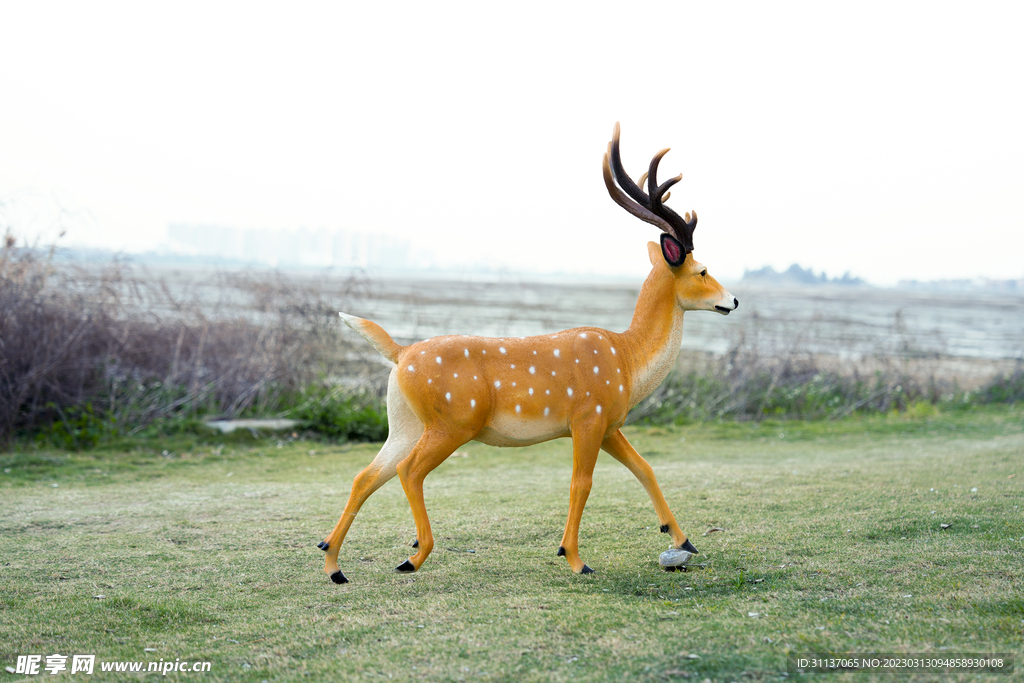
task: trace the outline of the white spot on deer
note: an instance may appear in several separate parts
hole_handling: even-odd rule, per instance
[[[511,364],[510,368],[513,369],[515,369],[515,364]]]
[[[622,392],[624,391],[624,386],[620,384],[619,387],[619,391]]]
[[[535,374],[536,370],[537,369],[533,366],[532,365],[529,369],[530,374]]]
[[[606,380],[606,385],[610,385],[610,381],[608,380]]]
[[[596,411],[599,415],[602,411],[602,409],[601,405],[597,405],[596,407]]]
[[[617,373],[621,373],[621,371],[618,367],[616,370]]]
[[[410,372],[414,372],[415,371],[415,367],[413,365],[409,365],[406,369]]]
[[[598,353],[597,349],[593,349],[595,350],[593,351],[595,355]]]
[[[529,395],[533,395],[534,394],[534,390],[531,386],[528,391]]]
[[[474,380],[477,380],[478,378],[475,374],[473,377]]]
[[[533,352],[533,355],[537,355],[537,351],[535,349]]]
[[[514,387],[518,385],[517,384],[516,382],[512,382],[512,386]]]
[[[458,378],[458,373],[453,373],[453,377],[456,378]]]
[[[428,379],[428,384],[432,384],[432,379]]]
[[[464,354],[467,359],[470,355],[468,348],[465,348],[464,350]]]
[[[496,388],[500,388],[501,384],[500,380],[496,380],[494,383],[494,387]]]
[[[573,394],[573,392],[572,388],[567,388],[567,393],[570,398]]]
[[[475,408],[476,403],[475,399],[471,399],[470,403],[471,407],[471,408]]]
[[[585,395],[590,396],[590,392],[589,391],[585,393],[587,394]]]
[[[585,333],[581,333],[579,336],[584,339],[588,338],[587,337],[587,334]]]
[[[435,359],[438,364],[441,364],[442,362],[442,358],[439,356]]]
[[[426,352],[424,349],[422,352],[421,350],[421,355],[425,355],[426,353]]]
[[[594,374],[598,374],[599,370],[599,368],[598,366],[594,366],[593,370]]]
[[[521,412],[521,405],[517,404],[515,407],[515,411],[518,413]]]
[[[451,393],[449,392],[447,392],[446,395],[445,394],[447,400],[450,401],[451,399]]]
[[[554,371],[552,371],[551,375],[554,376],[556,376],[556,372]]]
[[[553,353],[555,357],[560,357],[560,350],[555,348]]]
[[[575,362],[578,364],[580,362],[579,359],[575,359]]]
[[[550,390],[546,390],[545,393],[548,395],[550,395]]]
[[[549,415],[550,409],[549,407],[545,407],[544,410],[544,415],[547,416]]]
[[[503,347],[499,347],[499,349],[500,353],[504,354],[506,353],[506,349]]]
[[[481,350],[482,355],[486,355],[486,350]]]
[[[601,335],[598,335],[599,340],[600,339],[604,339],[603,338]]]
[[[614,347],[610,347],[611,353],[614,355],[616,355],[616,351]]]

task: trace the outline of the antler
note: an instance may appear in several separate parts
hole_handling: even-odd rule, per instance
[[[606,186],[613,200],[634,216],[654,225],[676,238],[683,246],[686,253],[693,250],[692,236],[697,222],[696,212],[686,214],[685,219],[663,204],[669,197],[668,189],[681,180],[682,174],[669,179],[659,186],[657,182],[657,171],[660,161],[670,149],[666,148],[657,153],[651,160],[649,170],[641,176],[640,185],[647,181],[649,194],[644,193],[640,186],[633,182],[624,170],[620,157],[619,148],[620,126],[616,121],[612,139],[603,160],[603,173]]]

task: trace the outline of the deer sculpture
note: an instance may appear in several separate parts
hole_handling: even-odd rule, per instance
[[[633,472],[650,496],[662,531],[670,535],[673,548],[662,554],[662,565],[680,565],[698,552],[677,523],[649,465],[628,442],[621,430],[629,411],[661,383],[675,363],[680,349],[685,310],[706,310],[727,314],[740,304],[693,257],[692,235],[697,221],[695,212],[681,217],[663,204],[680,175],[658,184],[658,165],[668,148],[657,153],[637,185],[625,173],[619,155],[619,126],[617,122],[603,162],[604,181],[613,200],[630,213],[662,230],[660,243],[647,243],[652,269],[641,290],[632,321],[626,332],[616,333],[593,327],[581,327],[547,335],[519,338],[488,338],[469,336],[441,336],[402,347],[376,323],[341,313],[343,320],[396,366],[390,373],[387,394],[388,438],[374,460],[355,477],[346,506],[336,526],[318,546],[326,553],[325,571],[337,585],[348,581],[338,566],[339,551],[352,522],[368,497],[397,474],[411,507],[416,529],[415,553],[395,569],[400,572],[418,571],[435,546],[422,491],[425,477],[464,443],[473,440],[495,446],[525,446],[563,437],[572,437],[573,460],[568,517],[558,552],[576,574],[594,572],[578,555],[578,530],[601,448]]]

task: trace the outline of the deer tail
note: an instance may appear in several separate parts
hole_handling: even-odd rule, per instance
[[[374,322],[339,312],[340,316],[347,325],[363,337],[380,353],[390,361],[397,363],[400,352],[405,348],[394,341],[385,330]]]

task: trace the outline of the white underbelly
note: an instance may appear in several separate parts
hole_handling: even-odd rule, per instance
[[[491,424],[487,425],[475,436],[473,440],[489,445],[503,447],[521,447],[543,442],[558,438],[570,436],[568,428],[564,425],[541,421],[510,421],[496,420]]]

